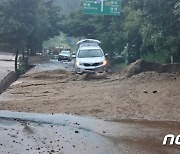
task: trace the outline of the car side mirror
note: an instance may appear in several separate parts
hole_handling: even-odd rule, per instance
[[[106,52],[105,57],[108,57],[108,54]]]
[[[72,55],[72,58],[76,58],[76,55]]]

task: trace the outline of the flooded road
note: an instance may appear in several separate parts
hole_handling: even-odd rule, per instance
[[[28,72],[32,73],[30,72],[42,71],[46,71],[59,69],[63,69],[67,71],[71,71],[73,70],[73,66],[74,60],[70,61],[72,62],[62,61],[55,60],[52,60],[48,61],[42,62],[34,65],[37,65],[32,69]]]
[[[9,153],[18,154],[22,154],[27,153],[31,154],[42,153],[64,153],[71,154],[69,153],[104,154],[117,154],[121,153],[136,154],[136,153],[143,154],[150,154],[163,153],[175,154],[180,152],[180,147],[176,145],[170,146],[162,146],[162,142],[165,135],[170,133],[175,135],[179,134],[180,128],[180,123],[172,122],[161,122],[139,121],[124,121],[118,122],[101,120],[93,118],[78,116],[69,115],[63,114],[37,114],[17,112],[4,111],[0,111],[0,153],[3,154]]]
[[[59,62],[56,60],[50,60],[52,61],[39,63],[32,69],[13,84],[6,92],[1,95],[0,100],[0,154],[54,154],[107,154],[180,154],[180,146],[176,145],[169,145],[163,146],[162,143],[165,135],[170,134],[177,136],[180,132],[180,128],[179,117],[179,103],[178,84],[178,79],[172,81],[170,77],[165,80],[159,75],[158,81],[154,83],[154,79],[157,79],[157,75],[150,75],[146,74],[135,79],[119,80],[111,80],[115,78],[104,80],[93,80],[87,81],[79,76],[74,75],[72,71],[73,67],[73,62]],[[94,118],[81,116],[76,116],[80,114],[99,117],[102,120]],[[148,93],[143,93],[142,90],[149,86]],[[114,116],[117,121],[110,121],[106,119],[113,119]],[[157,95],[149,92],[157,90]],[[121,120],[123,119],[142,119],[140,120]],[[75,115],[65,114],[57,114],[60,113],[70,113]],[[158,84],[168,88],[165,90]],[[57,70],[55,69],[62,69],[68,71]],[[159,81],[164,81],[165,85]],[[38,114],[40,113],[50,113],[48,114]],[[167,92],[167,98],[165,95]]]
[[[4,77],[5,77],[12,71],[14,71],[14,60],[15,56],[12,54],[8,53],[0,52],[0,82],[2,81]]]

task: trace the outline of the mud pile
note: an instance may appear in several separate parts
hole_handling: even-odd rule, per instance
[[[177,72],[175,73],[180,73],[180,63],[174,64],[162,64],[164,65],[157,63],[147,62],[143,60],[138,60],[134,63],[133,63],[129,66],[123,71],[124,76],[128,77],[132,77],[134,75],[138,74],[142,72],[152,71],[160,73],[172,73]]]
[[[73,73],[67,72],[64,70],[55,70],[53,71],[45,71],[32,73],[28,73],[24,75],[21,76],[21,78],[29,78],[41,80],[44,79],[42,80],[55,79],[62,79],[66,78]]]
[[[132,76],[131,79],[136,81],[140,83],[146,83],[146,82],[148,83],[161,81],[168,82],[168,81],[170,82],[176,80],[180,77],[180,74],[176,73],[172,74],[173,73],[161,73],[150,71],[146,71],[148,72],[143,72]]]
[[[107,73],[103,73],[89,74],[84,74],[82,75],[76,74],[73,72],[71,72],[59,69],[60,70],[46,71],[32,73],[28,73],[24,75],[21,76],[21,78],[28,78],[40,80],[62,80],[73,81],[90,80],[97,79],[95,80],[102,79],[106,79],[108,77]]]
[[[155,121],[180,121],[180,108],[179,104],[180,96],[180,75],[176,74],[152,72],[142,72],[129,78],[124,77],[119,74],[112,74],[107,77],[107,79],[102,79],[101,74],[96,76],[90,75],[77,75],[72,72],[67,72],[61,70],[49,71],[33,73],[28,73],[21,78],[4,93],[0,97],[0,110],[10,110],[22,112],[47,113],[68,113],[78,115],[86,115],[100,118],[121,120],[126,119],[139,119]],[[98,76],[100,79],[91,79]]]

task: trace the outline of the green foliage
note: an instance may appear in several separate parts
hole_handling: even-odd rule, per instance
[[[111,58],[116,54],[121,54],[125,50],[125,46],[128,44],[128,52],[131,56],[131,62],[142,57],[146,57],[146,59],[151,59],[155,61],[163,63],[165,62],[169,62],[170,55],[175,55],[175,62],[180,62],[180,44],[179,46],[180,38],[180,34],[179,11],[180,5],[178,0],[122,0],[121,4],[121,15],[113,17],[113,16],[84,15],[83,16],[82,10],[78,10],[72,13],[63,20],[62,25],[62,29],[67,35],[72,36],[98,39],[102,42],[102,46],[105,51],[108,52]],[[169,57],[160,58],[161,53],[163,53]]]
[[[62,14],[69,14],[71,12],[75,11],[78,6],[79,8],[81,0],[54,0],[55,5],[60,6],[62,10]]]
[[[34,28],[35,28],[34,30],[29,37],[27,47],[33,51],[40,50],[42,49],[42,45],[43,41],[47,40],[57,35],[59,35],[60,29],[60,20],[61,22],[60,13],[60,9],[54,5],[52,0],[46,2],[40,1],[39,0],[39,5],[36,11],[35,21],[33,24]]]
[[[19,58],[19,63],[17,73],[18,71],[19,75],[24,74],[25,73],[25,69],[26,69],[24,60],[21,58],[20,60]]]
[[[56,37],[51,38],[48,40],[43,42],[43,47],[46,49],[48,49],[56,47],[68,47],[66,41],[66,36],[62,33],[58,36],[54,36]]]
[[[176,3],[174,7],[175,9],[174,10],[174,14],[178,16],[179,16],[179,21],[180,19],[180,2],[179,2],[177,3]]]
[[[168,56],[167,58],[168,54],[167,56],[166,53],[149,53],[146,55],[141,56],[141,59],[145,59],[143,60],[150,62],[154,62],[162,64],[165,64],[167,61]]]
[[[19,48],[23,48],[26,46],[27,38],[32,32],[33,31],[33,27],[31,23],[28,21],[32,21],[33,19],[33,15],[31,11],[30,2],[29,0],[21,2],[20,0],[9,0],[5,1],[5,0],[1,2],[0,7],[0,28],[1,26],[0,33],[0,40],[1,44],[3,43],[9,46],[10,47]],[[24,6],[26,5],[30,7],[25,8]]]
[[[59,34],[60,30],[60,22],[61,20],[60,15],[60,11],[59,7],[55,6],[54,5],[53,0],[44,1],[44,0],[3,0],[0,4],[0,44],[1,48],[3,46],[7,48],[15,48],[21,50],[27,49],[28,48],[32,50],[30,51],[34,51],[41,50],[43,41],[49,39],[49,38]]]

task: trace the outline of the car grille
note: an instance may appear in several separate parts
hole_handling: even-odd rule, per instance
[[[88,63],[84,63],[84,66],[88,67],[93,66],[98,66],[104,64],[101,62],[99,63],[90,63],[92,64]]]

